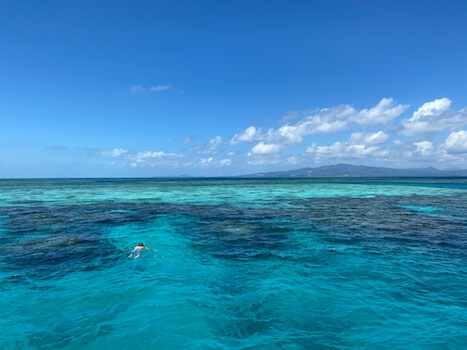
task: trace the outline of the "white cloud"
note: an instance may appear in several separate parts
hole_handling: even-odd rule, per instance
[[[463,109],[457,112],[450,109],[452,101],[447,98],[441,98],[424,104],[416,111],[414,112],[412,117],[401,121],[400,129],[402,134],[413,136],[428,134],[433,134],[445,130],[450,130],[467,125],[467,112]]]
[[[389,137],[390,136],[381,131],[380,131],[375,133],[367,133],[357,132],[352,134],[347,142],[336,142],[331,145],[318,146],[313,144],[307,148],[306,153],[314,156],[318,159],[323,158],[332,158],[341,161],[374,157],[383,157],[387,156],[387,151],[380,148],[380,146],[388,141]]]
[[[280,151],[282,147],[281,145],[273,144],[265,144],[264,142],[260,142],[260,143],[254,146],[251,151],[252,154],[272,154],[280,152]]]
[[[346,142],[337,142],[331,145],[319,146],[313,145],[307,148],[306,152],[315,156],[319,159],[319,158],[323,158],[346,159],[365,158],[371,156],[378,156],[379,148],[378,146],[370,145],[369,146],[361,144],[350,144]]]
[[[209,157],[209,158],[200,159],[199,164],[203,166],[211,164],[214,162],[214,158],[213,157]]]
[[[300,161],[300,157],[293,156],[289,156],[291,157],[288,157],[286,161],[288,164],[295,165],[299,163]]]
[[[131,162],[131,167],[148,167],[153,168],[157,166],[164,166],[179,167],[180,163],[184,156],[179,154],[173,153],[168,153],[161,151],[145,151],[127,155],[126,159]]]
[[[420,142],[415,142],[414,145],[416,148],[416,152],[420,153],[421,155],[425,157],[430,155],[433,151],[434,150],[433,143],[429,141],[422,141]]]
[[[465,160],[460,157],[450,154],[446,150],[446,145],[442,145],[436,144],[430,141],[408,142],[403,142],[399,140],[388,146],[383,148],[379,145],[365,144],[352,144],[349,138],[349,142],[335,142],[334,144],[322,146],[314,144],[308,147],[306,151],[309,156],[317,163],[324,161],[327,163],[347,163],[362,164],[393,167],[407,167],[428,166],[451,167],[455,165],[465,164]]]
[[[265,164],[277,164],[285,160],[280,153],[282,146],[277,144],[269,144],[261,142],[254,146],[251,151],[247,153],[248,160],[246,161],[250,164],[260,165]]]
[[[236,155],[232,152],[229,152],[228,156],[224,158],[218,159],[212,156],[204,158],[193,157],[190,159],[188,154],[182,154],[160,151],[145,151],[134,153],[121,149],[116,148],[111,150],[94,150],[93,154],[101,157],[108,158],[110,157],[115,158],[119,157],[118,161],[106,162],[105,166],[124,168],[122,167],[143,168],[155,168],[160,166],[165,167],[179,168],[186,167],[204,167],[218,168],[231,166],[232,162],[230,156]],[[212,151],[222,143],[222,138],[219,136],[207,142],[206,147]]]
[[[284,121],[295,119],[298,117],[308,114],[313,113],[309,111],[288,111],[282,116],[281,120]]]
[[[360,128],[373,127],[380,124],[384,125],[397,117],[407,109],[408,105],[395,104],[392,98],[383,98],[375,107],[358,111],[353,107],[345,104],[315,111],[307,111],[311,115],[306,115],[293,123],[288,123],[276,129],[269,129],[266,133],[252,125],[242,132],[235,134],[229,143],[233,145],[243,142],[258,142],[247,155],[250,163],[261,164],[276,164],[282,161],[297,164],[301,158],[294,155],[285,158],[280,154],[283,149],[302,143],[306,136],[317,134],[328,134],[350,129],[355,127]],[[382,152],[378,146],[387,142],[390,136],[382,131],[374,133],[354,132],[348,142],[336,143],[332,146],[315,146],[314,151],[312,147],[307,150],[308,154],[315,152],[320,156],[329,155],[333,153],[355,157],[362,157]],[[292,117],[296,118],[300,114],[295,111]],[[291,120],[287,118],[282,120]]]
[[[357,145],[349,145],[346,150],[347,154],[349,154],[351,158],[352,157],[361,158],[376,155],[379,150],[379,147],[375,146],[370,146],[359,144]]]
[[[111,150],[101,150],[99,151],[99,155],[102,157],[109,158],[107,157],[115,158],[123,156],[129,153],[128,152],[128,151],[124,149],[115,148]]]
[[[412,142],[398,142],[388,149],[389,153],[388,160],[391,164],[399,164],[404,167],[416,167],[415,163],[421,166],[433,166],[443,168],[457,166],[462,166],[463,162],[465,167],[465,162],[462,157],[454,154],[450,154],[446,149],[445,144],[436,143],[429,141]]]
[[[160,84],[152,86],[151,86],[148,88],[146,88],[141,85],[136,85],[131,87],[130,90],[131,93],[140,93],[148,91],[153,92],[157,92],[166,91],[172,89],[172,84]]]
[[[174,153],[166,153],[162,151],[143,151],[145,152],[132,153],[127,150],[118,148],[113,149],[109,150],[106,149],[98,150],[97,153],[100,157],[109,158],[118,158],[118,157],[129,160],[137,162],[141,162],[146,160],[155,159],[163,159],[180,157],[181,156]]]
[[[274,165],[288,167],[296,167],[327,163],[350,163],[394,167],[437,166],[442,167],[467,166],[467,130],[459,130],[459,126],[467,124],[467,110],[452,111],[450,100],[446,98],[427,102],[401,122],[398,128],[394,129],[389,124],[409,107],[407,105],[397,104],[391,98],[384,98],[372,108],[358,110],[348,104],[314,111],[298,112],[283,120],[288,122],[277,128],[263,129],[251,126],[236,134],[227,142],[220,136],[216,136],[201,144],[196,144],[192,138],[185,138],[180,142],[192,145],[185,148],[183,154],[155,151],[133,152],[120,148],[105,150],[92,149],[90,154],[113,159],[107,164],[123,167],[127,166],[153,168],[161,166],[177,168],[197,168],[207,172],[213,168],[244,166],[241,161],[256,165]],[[303,151],[303,146],[294,146],[302,143],[316,134],[335,134],[326,139],[330,144],[319,144],[323,136],[315,137],[313,144]],[[439,137],[431,137],[430,132],[434,132],[454,129],[444,142],[439,141]],[[392,133],[399,130],[407,136],[394,140]],[[237,145],[242,143],[251,143],[249,152]],[[346,139],[342,139],[342,135],[346,135]],[[135,87],[136,92],[141,87]]]
[[[463,130],[461,130],[457,132],[452,132],[448,137],[443,145],[447,152],[451,154],[463,154],[467,153],[467,131]]]
[[[420,120],[425,117],[436,116],[440,116],[450,109],[452,101],[447,98],[442,98],[429,102],[427,102],[420,107],[417,111],[413,113],[412,119],[416,120]]]
[[[231,159],[228,158],[217,160],[212,157],[208,157],[210,158],[203,158],[199,159],[198,164],[199,166],[204,167],[226,167],[231,165]]]
[[[354,123],[358,125],[382,125],[386,124],[390,121],[402,114],[410,105],[401,105],[393,106],[394,102],[392,98],[383,98],[378,104],[378,105],[370,109],[364,109],[362,110],[352,118]]]
[[[195,152],[199,154],[203,154],[214,155],[218,153],[218,149],[222,144],[222,137],[220,136],[216,136],[216,137],[208,141],[207,143],[195,146],[191,149],[195,151]]]
[[[140,152],[136,154],[133,158],[139,160],[154,158],[156,158],[160,159],[166,157],[170,155],[175,155],[173,154],[168,154],[164,152],[160,151],[146,151],[144,152]]]
[[[88,150],[89,154],[96,155],[103,158],[113,158],[116,160],[103,163],[107,166],[122,168],[129,166],[135,168],[137,167],[142,168],[153,168],[159,166],[179,167],[184,155],[173,153],[169,153],[161,151],[146,151],[134,153],[124,149],[115,148],[110,150],[104,149],[100,150],[90,149]]]
[[[218,146],[222,144],[222,137],[220,136],[216,136],[216,137],[212,139],[208,142],[208,146],[210,150],[214,151],[216,150]]]
[[[172,87],[172,85],[171,84],[167,84],[163,85],[164,84],[158,84],[158,85],[150,87],[150,91],[157,92],[170,90]]]
[[[386,165],[419,162],[427,162],[432,161],[442,165],[454,160],[451,155],[465,153],[465,136],[463,132],[453,133],[446,141],[443,147],[420,137],[424,134],[457,128],[467,124],[467,113],[464,109],[457,112],[451,110],[451,101],[446,98],[425,103],[413,113],[412,117],[404,119],[399,128],[406,135],[417,136],[416,142],[408,140],[399,143],[389,144],[391,135],[383,131],[373,132],[364,132],[365,128],[379,125],[386,126],[405,111],[410,106],[396,103],[390,98],[383,98],[376,106],[358,111],[350,105],[343,105],[319,110],[292,123],[288,123],[276,129],[270,129],[265,132],[252,126],[232,137],[231,144],[236,144],[242,142],[258,142],[247,155],[250,163],[263,164],[276,164],[280,162],[287,163],[289,158],[294,163],[298,163],[301,158],[297,154],[284,157],[281,151],[294,145],[302,143],[306,136],[317,134],[329,134],[352,129],[364,129],[352,133],[348,141],[339,141],[329,145],[320,145],[314,144],[306,149],[305,153],[316,160],[325,159],[339,161],[385,162]]]
[[[302,142],[303,136],[309,134],[307,128],[309,127],[309,123],[305,122],[304,123],[300,123],[296,125],[285,125],[280,128],[276,131],[272,133],[272,129],[268,134],[268,141],[279,142],[288,145],[296,144]]]
[[[229,143],[233,144],[237,144],[241,142],[253,142],[261,140],[263,137],[260,133],[254,126],[250,126],[244,131],[240,133],[235,134]]]
[[[408,108],[408,105],[394,105],[393,99],[387,98],[383,98],[374,108],[358,111],[350,105],[342,105],[335,107],[322,109],[314,114],[305,117],[293,124],[287,124],[276,130],[270,128],[266,133],[262,133],[253,126],[251,126],[241,133],[237,134],[232,138],[231,143],[233,144],[241,142],[258,142],[260,141],[283,146],[290,146],[302,142],[305,136],[316,134],[326,134],[346,130],[352,127],[364,127],[384,124],[395,118]]]
[[[349,140],[349,143],[357,144],[360,143],[373,145],[382,144],[386,143],[389,139],[391,137],[387,134],[381,131],[374,133],[370,133],[356,132],[352,134]]]
[[[231,159],[226,158],[224,159],[219,160],[219,165],[222,166],[230,166],[231,164]]]

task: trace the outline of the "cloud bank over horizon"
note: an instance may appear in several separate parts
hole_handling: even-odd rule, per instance
[[[210,135],[205,143],[191,144],[177,152],[167,152],[163,150],[134,151],[121,148],[99,150],[95,155],[103,159],[105,166],[139,168],[153,168],[170,167],[174,175],[191,171],[195,173],[208,169],[230,169],[230,173],[241,173],[249,169],[285,169],[341,163],[393,167],[413,167],[434,166],[442,169],[467,166],[467,112],[465,108],[458,110],[452,109],[452,101],[445,97],[424,103],[415,110],[411,116],[404,113],[411,107],[407,104],[399,104],[391,98],[383,98],[374,106],[361,109],[345,104],[325,108],[312,112],[295,111],[293,118],[282,118],[279,127],[266,129],[260,125],[247,125],[244,130],[234,132],[230,135]],[[180,134],[181,143],[186,146],[190,137]],[[322,141],[321,135],[326,135],[326,141]]]

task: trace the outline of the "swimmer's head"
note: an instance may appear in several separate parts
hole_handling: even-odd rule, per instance
[[[144,243],[139,243],[138,246],[144,246]]]

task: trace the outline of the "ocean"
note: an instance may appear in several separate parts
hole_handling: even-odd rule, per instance
[[[184,178],[154,179],[46,179],[0,180],[0,349],[376,349],[467,349],[467,178],[320,178],[296,179]],[[148,247],[137,260],[127,256],[140,241]]]

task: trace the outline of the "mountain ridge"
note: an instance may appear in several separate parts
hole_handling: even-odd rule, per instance
[[[309,167],[291,170],[272,172],[264,172],[240,176],[242,177],[326,177],[467,177],[467,169],[453,170],[441,170],[433,167],[419,168],[408,168],[402,169],[382,167],[376,167],[360,165],[338,164],[334,165],[327,165],[313,168]]]

